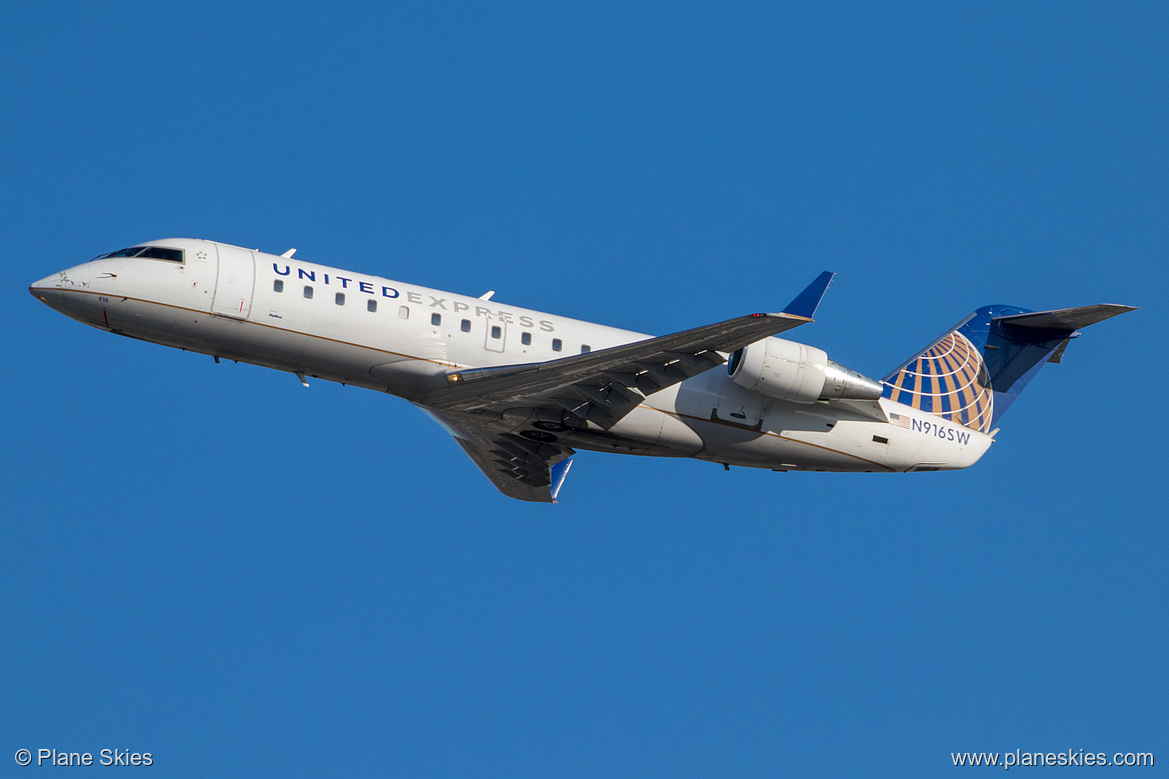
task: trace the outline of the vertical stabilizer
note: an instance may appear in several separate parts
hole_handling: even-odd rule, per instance
[[[1128,306],[1104,304],[1092,306],[1037,312],[1010,306],[994,305],[981,307],[884,379],[884,397],[982,432],[988,432],[994,428],[1005,411],[1047,361],[1057,361],[1069,341],[1079,335],[1078,329],[1134,309]]]

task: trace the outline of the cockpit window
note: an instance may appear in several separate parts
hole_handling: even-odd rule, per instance
[[[151,258],[182,263],[184,259],[183,250],[166,248],[162,247],[148,246],[142,252],[137,255],[138,257]]]
[[[173,249],[156,246],[138,246],[124,249],[96,258],[101,259],[125,257],[133,257],[150,258],[182,263],[184,262],[183,250]]]

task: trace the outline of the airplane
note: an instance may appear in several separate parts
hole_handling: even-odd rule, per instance
[[[29,293],[55,310],[94,328],[176,348],[289,372],[307,387],[309,377],[357,386],[405,398],[442,425],[500,492],[518,500],[555,503],[577,450],[687,458],[774,471],[913,472],[963,469],[977,462],[994,441],[1001,416],[1046,362],[1057,362],[1082,328],[1136,308],[1108,303],[1038,312],[1000,304],[980,307],[879,381],[832,361],[819,348],[775,336],[810,322],[835,274],[823,272],[778,313],[755,313],[658,337],[494,302],[492,293],[471,297],[298,260],[294,248],[278,255],[207,240],[175,238],[144,243],[103,255],[33,283]]]

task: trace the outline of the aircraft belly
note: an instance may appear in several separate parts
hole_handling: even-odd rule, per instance
[[[677,418],[650,407],[644,405],[634,409],[604,434],[613,437],[612,442],[597,448],[603,451],[618,449],[633,454],[650,456],[691,457],[701,451],[702,441],[693,430],[678,422]],[[587,443],[582,443],[582,448],[595,448]]]
[[[352,343],[320,337],[308,336],[297,369],[309,375],[349,383],[363,378],[368,379],[371,367],[384,357],[380,351]]]
[[[787,463],[796,464],[800,469],[857,472],[890,472],[903,469],[895,466],[889,455],[888,446],[874,443],[872,430],[878,424],[843,422],[835,426],[833,430],[824,432],[815,432],[803,430],[782,430],[776,436],[780,442],[780,450]]]
[[[104,326],[115,332],[146,340],[166,342],[173,334],[177,310],[173,307],[129,298],[97,295],[89,307],[88,316],[96,320],[99,326]]]
[[[446,345],[439,333],[429,327],[398,331],[392,339],[386,339],[374,362],[367,369],[367,374],[373,376],[386,391],[409,398],[419,397],[434,386],[435,381],[440,379],[449,368]]]
[[[698,458],[733,465],[784,470],[866,471],[885,472],[897,469],[889,463],[888,449],[872,450],[872,430],[889,427],[885,424],[841,420],[835,411],[825,404],[798,404],[774,402],[764,409],[761,420],[754,425],[722,417],[715,408],[708,420],[693,421],[706,443],[706,448]]]
[[[658,440],[652,450],[660,450],[664,453],[668,452],[674,456],[679,455],[692,457],[697,455],[705,448],[705,443],[697,430],[683,418],[675,414],[663,412],[654,409],[653,413],[658,414],[662,419],[662,424]]]
[[[662,409],[663,423],[657,444],[644,453],[654,455],[656,449],[684,453],[699,459],[747,467],[856,472],[898,472],[925,468],[940,470],[964,468],[976,462],[990,444],[989,438],[975,431],[929,428],[929,435],[892,424],[864,419],[853,410],[825,403],[801,404],[778,401],[754,402],[733,392],[726,392],[724,377],[707,375],[685,382],[677,388],[651,396],[648,402]]]
[[[928,434],[900,431],[902,439],[911,436],[918,440],[917,446],[907,447],[908,453],[902,458],[908,470],[927,468],[931,470],[955,470],[971,466],[988,450],[993,440],[988,435],[964,428],[954,428],[938,425],[940,436],[932,431]],[[950,436],[950,430],[954,431],[954,441]],[[957,440],[959,432],[965,440]]]

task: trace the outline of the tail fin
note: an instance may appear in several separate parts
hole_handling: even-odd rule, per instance
[[[884,379],[884,397],[933,414],[981,432],[991,432],[1002,415],[1046,361],[1058,362],[1069,341],[1079,335],[1078,329],[1135,309],[1129,306],[1103,304],[1091,306],[1036,312],[1011,306],[993,305],[978,309]]]

